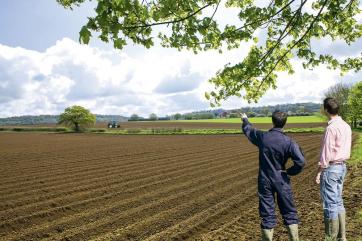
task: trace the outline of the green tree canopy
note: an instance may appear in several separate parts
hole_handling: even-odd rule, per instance
[[[359,82],[353,86],[350,92],[348,100],[349,112],[349,116],[352,123],[353,127],[357,127],[357,122],[360,120],[362,120],[362,81]]]
[[[58,123],[61,124],[74,128],[75,131],[78,132],[84,129],[84,128],[94,124],[96,121],[96,116],[93,114],[88,110],[81,106],[74,105],[65,109],[64,113],[60,115]]]
[[[183,116],[179,113],[177,113],[174,115],[174,119],[177,120],[181,119],[182,117]]]
[[[132,114],[129,119],[131,121],[137,121],[141,118],[136,114]]]
[[[324,64],[333,69],[340,69],[342,73],[352,70],[359,71],[362,66],[362,55],[345,56],[345,58],[336,57],[331,53],[318,54],[311,44],[312,39],[340,40],[349,45],[359,39],[362,33],[362,27],[356,16],[361,12],[358,0],[271,0],[265,1],[243,0],[126,0],[97,0],[96,15],[90,18],[80,32],[80,42],[87,44],[94,33],[99,33],[99,38],[103,41],[112,42],[115,48],[121,49],[127,44],[131,42],[150,48],[154,45],[156,36],[160,39],[162,46],[172,48],[193,50],[195,52],[204,51],[212,49],[219,50],[239,48],[242,43],[254,41],[254,45],[250,48],[247,56],[235,65],[228,64],[209,80],[215,86],[215,90],[204,95],[210,100],[212,106],[231,96],[241,96],[245,90],[244,98],[250,102],[257,101],[269,88],[276,88],[277,73],[282,70],[293,74],[293,69],[290,59],[295,58],[302,60],[304,68],[312,68],[320,64]],[[221,24],[214,18],[221,5],[238,10],[239,23]],[[86,0],[56,0],[66,8],[72,8],[82,4]],[[257,36],[262,30],[266,30],[266,39],[258,40]]]
[[[330,97],[335,98],[337,101],[340,107],[339,115],[345,120],[349,119],[348,118],[349,107],[348,102],[348,97],[350,92],[351,86],[351,85],[346,84],[342,83],[338,83],[333,86],[330,87],[325,93],[325,98]]]
[[[158,120],[158,116],[154,113],[151,113],[149,117],[149,118],[151,121],[155,121]]]

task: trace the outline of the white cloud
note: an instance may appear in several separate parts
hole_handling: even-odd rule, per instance
[[[32,51],[22,48],[13,48],[0,44],[0,117],[19,115],[58,114],[68,106],[76,104],[82,105],[90,109],[93,113],[130,115],[136,113],[146,116],[153,112],[162,115],[204,109],[208,108],[208,103],[204,97],[204,92],[213,89],[207,80],[227,63],[233,64],[241,61],[246,54],[250,44],[244,44],[239,50],[227,51],[221,54],[214,51],[206,52],[196,55],[188,51],[179,52],[172,49],[164,49],[157,47],[148,50],[138,47],[127,47],[127,51],[106,50],[79,44],[67,38],[65,38],[43,52]],[[320,101],[323,91],[338,81],[339,77],[337,73],[322,67],[312,71],[302,69],[300,64],[296,63],[296,74],[289,76],[281,73],[278,83],[278,89],[269,91],[261,100],[259,104],[272,104],[311,101]],[[247,105],[245,101],[234,97],[222,104],[226,108],[236,108]],[[348,78],[353,79],[355,75],[351,74]]]

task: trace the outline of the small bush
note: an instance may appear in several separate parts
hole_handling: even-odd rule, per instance
[[[90,132],[95,133],[102,133],[106,132],[106,129],[91,129]]]
[[[127,134],[137,134],[141,132],[141,129],[128,129],[126,130]]]
[[[180,133],[184,130],[181,128],[176,128],[175,127],[174,132],[179,133]]]
[[[14,127],[12,128],[4,128],[4,130],[6,130],[18,132],[65,132],[69,131],[69,129],[65,127]]]
[[[12,128],[12,131],[21,132],[22,131],[26,131],[26,129],[24,128],[18,127],[14,127],[16,128]]]
[[[64,132],[68,131],[68,128],[62,127],[59,127],[55,128],[55,131],[58,132]]]
[[[181,128],[152,128],[151,131],[152,134],[171,134],[182,133],[183,131],[183,129]]]

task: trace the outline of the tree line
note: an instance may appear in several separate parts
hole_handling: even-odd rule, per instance
[[[341,83],[336,84],[328,89],[325,94],[325,97],[331,97],[335,98],[340,105],[340,115],[343,119],[348,121],[355,129],[358,125],[362,125],[361,120],[362,122],[362,81],[360,81],[353,85]]]
[[[239,109],[233,109],[229,110],[221,109],[200,111],[189,113],[183,114],[177,113],[170,116],[170,119],[175,120],[181,120],[204,119],[229,118],[239,118],[241,113],[246,113],[250,117],[270,117],[274,110],[280,110],[288,113],[289,116],[308,116],[313,115],[320,110],[321,105],[317,103],[302,103],[288,104],[272,105],[256,107],[243,107]]]

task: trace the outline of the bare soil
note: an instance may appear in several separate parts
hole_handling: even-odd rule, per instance
[[[256,183],[258,168],[258,150],[241,135],[188,136],[108,136],[89,134],[6,133],[0,133],[0,240],[259,240],[260,235]],[[318,188],[314,181],[321,138],[321,134],[292,134],[307,155],[307,166],[302,174],[292,179],[293,188],[301,221],[300,233],[303,240],[322,240],[324,225],[322,221],[322,210]],[[354,217],[362,201],[360,185],[351,185],[361,174],[360,168],[350,169],[345,188],[345,202],[348,213],[348,240],[355,240],[362,235],[361,227]],[[280,220],[275,240],[287,240],[287,234]]]

